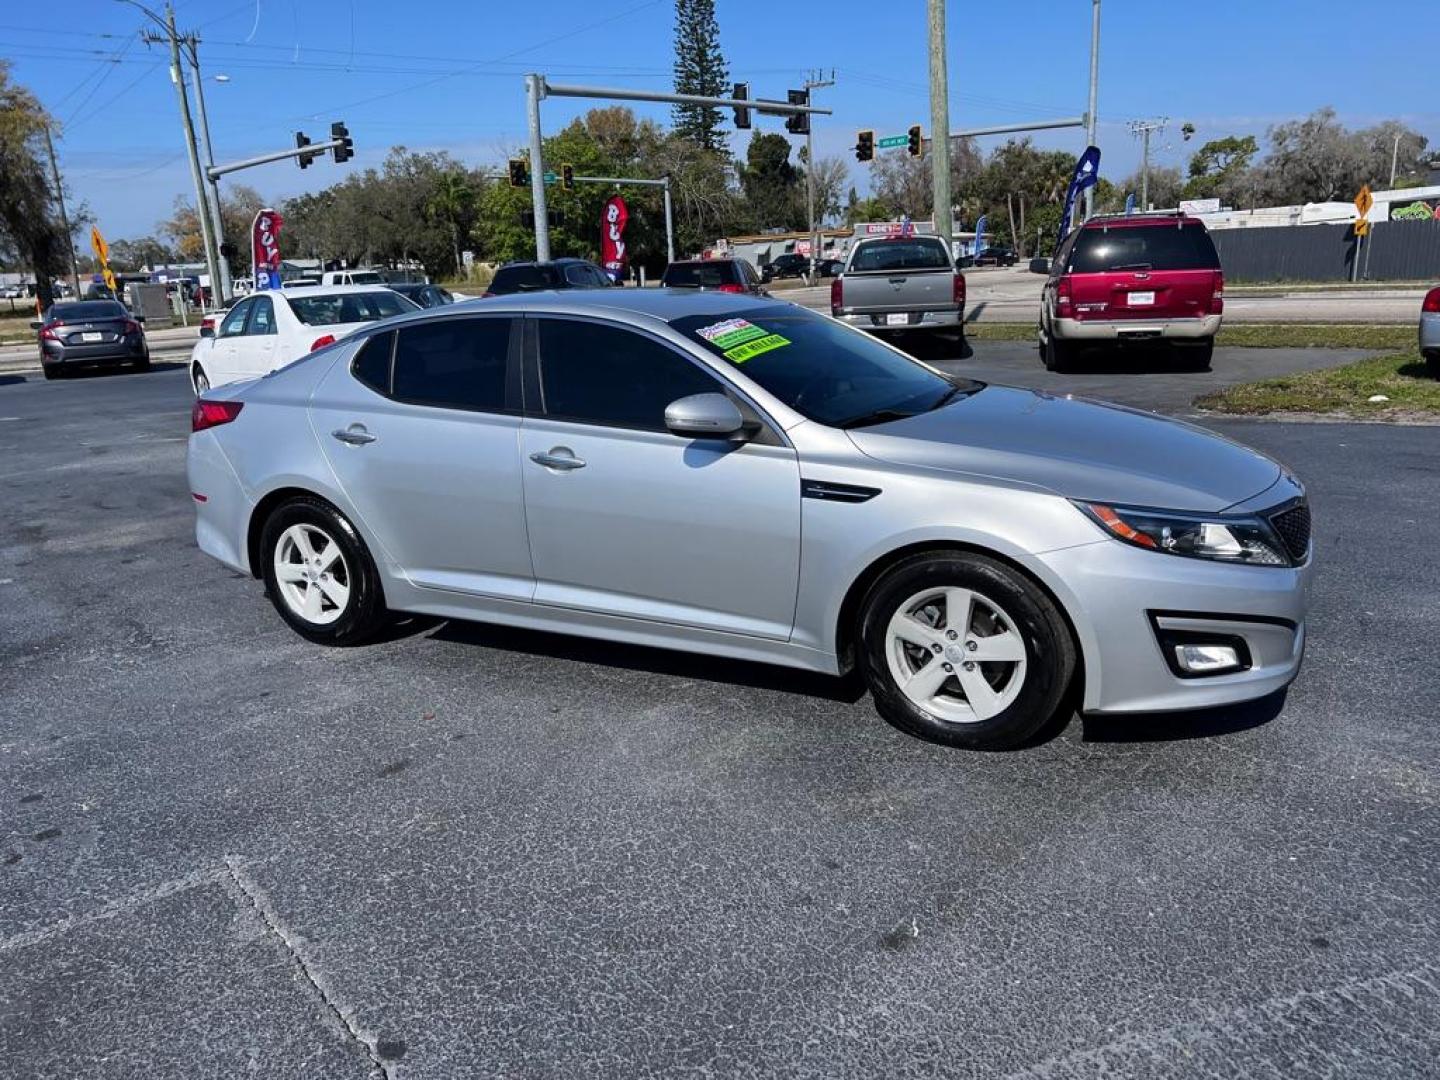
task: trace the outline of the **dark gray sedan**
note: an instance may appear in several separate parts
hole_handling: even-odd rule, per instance
[[[131,314],[123,304],[111,299],[54,303],[42,321],[32,322],[31,327],[37,331],[44,377],[52,379],[71,369],[87,365],[102,366],[131,365],[138,370],[147,370],[150,365],[149,349],[140,318]]]

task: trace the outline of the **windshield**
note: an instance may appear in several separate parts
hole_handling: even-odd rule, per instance
[[[950,265],[943,243],[935,239],[913,238],[869,242],[860,246],[856,250],[850,267],[851,271],[891,271],[915,269],[948,269]]]
[[[776,303],[748,309],[721,320],[712,315],[686,317],[672,322],[674,328],[710,352],[732,364],[775,397],[808,418],[830,426],[851,427],[897,419],[933,409],[961,391],[976,391],[984,385],[965,379],[951,381],[859,331],[792,305]]]
[[[94,320],[126,317],[128,313],[122,305],[114,301],[91,301],[87,302],[63,303],[54,305],[50,311],[50,318],[74,321]]]
[[[383,279],[379,273],[373,272],[350,272],[345,275],[345,283],[358,285],[379,284],[383,284]]]
[[[1193,224],[1180,227],[1169,225],[1116,227],[1111,229],[1087,228],[1078,237],[1070,260],[1069,271],[1079,273],[1094,273],[1128,269],[1181,270],[1215,270],[1220,268],[1219,258],[1207,231],[1202,225]]]
[[[316,296],[286,296],[287,300],[299,321],[308,326],[324,326],[372,321],[419,309],[416,305],[390,290],[378,290],[371,292],[347,293]]]

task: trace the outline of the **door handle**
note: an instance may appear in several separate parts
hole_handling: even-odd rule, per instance
[[[567,447],[557,447],[548,452],[538,452],[530,454],[530,460],[547,468],[563,471],[569,471],[585,467],[586,462],[576,457]]]
[[[356,425],[346,429],[337,429],[331,432],[333,438],[349,445],[358,446],[374,442],[377,437],[367,431],[361,426]]]

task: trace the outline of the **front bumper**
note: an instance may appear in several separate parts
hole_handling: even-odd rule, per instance
[[[893,325],[889,323],[889,313],[866,313],[862,314],[842,313],[836,316],[839,320],[859,329],[875,332],[897,332],[935,330],[963,330],[964,322],[963,309],[931,311],[894,312],[907,318],[903,325]]]
[[[1423,313],[1421,317],[1419,329],[1419,347],[1423,355],[1433,355],[1440,354],[1440,314]]]
[[[1313,556],[1303,566],[1288,568],[1236,565],[1149,552],[1109,539],[1035,556],[1037,573],[1051,583],[1066,606],[1081,640],[1085,674],[1084,709],[1089,712],[1123,713],[1185,710],[1225,705],[1261,698],[1288,685],[1299,673],[1305,644],[1305,619]],[[1164,630],[1243,640],[1250,664],[1245,670],[1200,677],[1180,677],[1161,648]]]
[[[1053,318],[1051,324],[1055,336],[1061,341],[1113,341],[1131,338],[1139,340],[1160,338],[1182,340],[1212,339],[1221,327],[1223,315],[1216,314],[1198,318],[1156,319],[1128,319],[1122,320]]]

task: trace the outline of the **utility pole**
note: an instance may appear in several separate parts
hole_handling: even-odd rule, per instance
[[[935,234],[942,238],[948,252],[952,251],[952,219],[950,185],[950,130],[948,106],[948,79],[946,50],[945,0],[928,0],[928,24],[931,109],[933,188],[933,213]]]
[[[79,283],[78,264],[64,199],[63,185],[59,171],[50,126],[48,121],[45,125],[45,135],[61,220],[68,247],[72,277],[72,282],[75,292],[75,300],[83,299]]]
[[[219,282],[214,294],[220,302],[228,301],[234,293],[230,266],[224,252],[224,232],[222,210],[217,178],[209,177],[210,191],[210,213],[219,273]],[[184,37],[192,72],[192,80],[196,96],[207,167],[213,168],[215,163],[203,90],[203,82],[198,59],[199,38],[192,33]]]
[[[1101,0],[1092,0],[1092,24],[1088,102],[1086,114],[1086,130],[1087,146],[1097,145],[1098,70],[1101,15]],[[1093,215],[1095,186],[1086,187],[1084,194],[1084,212],[1083,217],[1086,221]]]
[[[540,102],[543,92],[542,77],[538,74],[528,74],[526,78],[527,102],[529,129],[529,159],[535,223],[536,257],[538,262],[548,262],[550,258],[549,227],[545,187],[540,112]]]
[[[1150,137],[1152,133],[1162,131],[1168,122],[1168,117],[1153,120],[1141,121],[1132,121],[1129,125],[1132,134],[1139,136],[1142,142],[1142,168],[1141,172],[1142,184],[1140,207],[1142,212],[1149,210],[1148,187],[1150,164]]]
[[[163,30],[163,37],[147,31],[140,36],[147,43],[168,43],[171,55],[170,77],[176,89],[196,197],[196,208],[211,286],[210,297],[214,300],[219,284],[218,256],[211,226],[211,215],[204,183],[181,63],[180,48],[180,36],[176,30],[173,6],[167,2],[165,19],[135,0],[121,0],[140,10]]]
[[[1394,190],[1397,169],[1398,157],[1398,145],[1402,136],[1402,132],[1397,132],[1394,137],[1392,149],[1392,159],[1389,182],[1389,189]]]
[[[810,237],[809,278],[812,285],[816,279],[816,271],[819,239],[815,208],[815,166],[813,146],[813,124],[807,124],[806,131],[807,191],[807,208]],[[822,80],[818,71],[804,82],[804,88],[807,94],[816,89],[834,86],[833,71],[830,80]]]

